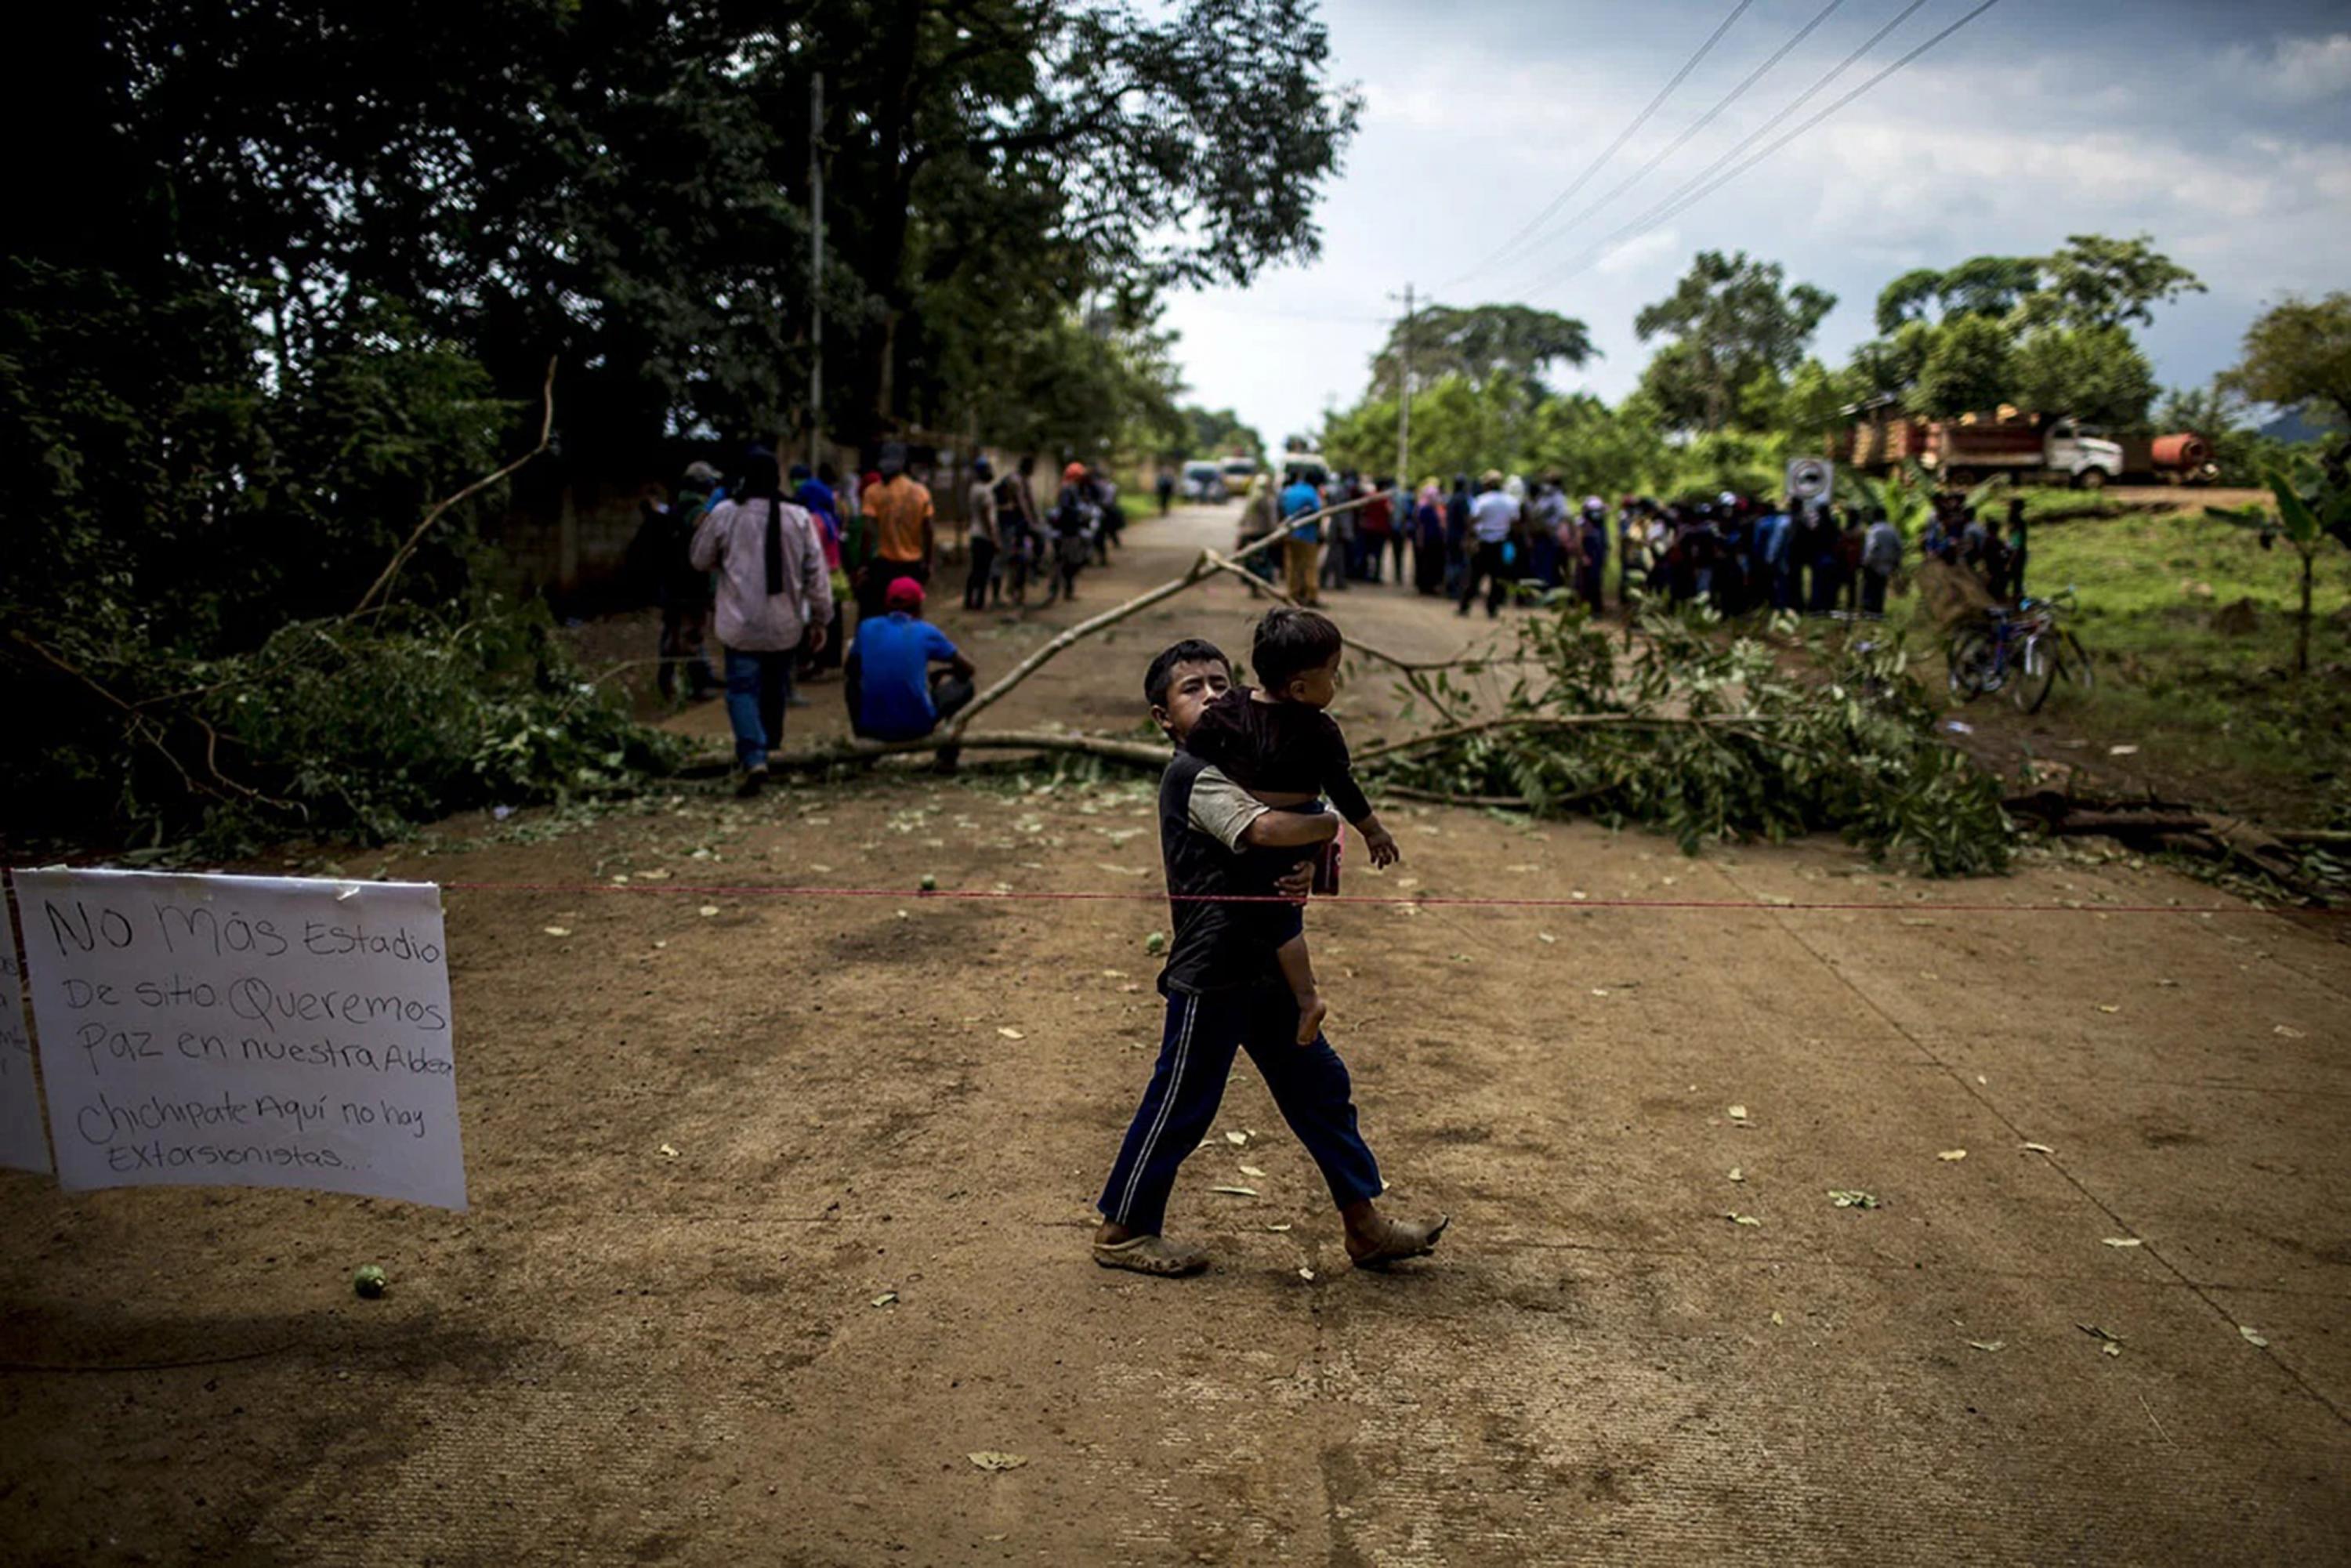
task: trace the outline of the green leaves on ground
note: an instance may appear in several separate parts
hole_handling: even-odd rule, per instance
[[[209,661],[95,660],[82,672],[130,706],[125,709],[87,699],[57,710],[73,740],[26,758],[24,781],[53,798],[81,791],[85,820],[118,826],[155,845],[188,838],[212,852],[231,853],[295,835],[382,841],[455,810],[548,802],[618,789],[676,761],[676,741],[632,722],[619,698],[585,679],[568,656],[545,608],[492,601],[462,622],[405,608],[355,622],[308,621],[284,626],[254,651]]]
[[[1517,622],[1517,651],[1491,666],[1509,674],[1499,715],[1478,718],[1477,695],[1445,672],[1414,676],[1409,695],[1452,722],[1419,740],[1362,755],[1393,781],[1449,795],[1512,798],[1544,814],[1575,813],[1668,831],[1688,853],[1708,841],[1783,838],[1833,829],[1877,855],[1909,861],[1936,876],[2000,873],[2010,862],[2011,833],[1999,783],[1936,739],[1936,710],[1897,647],[1855,641],[1826,655],[1825,669],[1792,667],[1758,638],[1729,634],[1710,612],[1645,615],[1633,649],[1622,653],[1576,603],[1561,594]]]

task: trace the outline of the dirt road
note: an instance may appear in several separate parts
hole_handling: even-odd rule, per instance
[[[2265,915],[2123,914],[2216,895],[2152,870],[2042,858],[2004,882],[1932,885],[1876,872],[1834,841],[1680,856],[1658,839],[1440,810],[1392,812],[1409,857],[1381,889],[1562,898],[1568,908],[1323,907],[1310,917],[1368,1132],[1404,1211],[1456,1216],[1442,1257],[1384,1279],[1351,1272],[1311,1169],[1246,1071],[1179,1186],[1173,1224],[1216,1247],[1214,1272],[1172,1284],[1097,1270],[1084,1252],[1091,1201],[1156,1046],[1153,903],[925,903],[914,888],[1159,891],[1148,781],[1047,787],[1043,775],[797,787],[741,806],[713,786],[559,835],[517,820],[469,852],[393,856],[393,875],[632,890],[447,893],[472,1213],[266,1192],[120,1192],[67,1200],[29,1177],[0,1178],[14,1219],[0,1240],[0,1532],[14,1561],[316,1563],[1251,1563],[2342,1561],[2351,1554],[2351,1079],[2346,948]],[[1024,688],[1005,721],[1129,724],[1147,653],[1181,631],[1243,643],[1245,601],[1217,584]],[[1337,600],[1349,628],[1399,648],[1447,652],[1483,628],[1384,588]],[[1225,517],[1146,522],[1096,600],[1163,576]],[[904,898],[799,900],[687,891],[769,881],[905,889]],[[1045,633],[940,616],[993,669]],[[1740,901],[1731,909],[1575,908],[1576,896]],[[1949,901],[2079,904],[2060,914],[1949,914]],[[355,1301],[349,1271],[371,1260],[392,1274],[386,1301]],[[1366,689],[1340,716],[1371,733],[1384,705]]]

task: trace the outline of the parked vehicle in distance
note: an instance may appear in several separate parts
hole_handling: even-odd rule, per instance
[[[1259,465],[1252,459],[1246,457],[1230,457],[1222,461],[1218,467],[1229,494],[1241,494],[1259,473]]]
[[[2123,469],[2118,476],[2128,483],[2204,484],[2215,481],[2220,473],[2209,441],[2191,431],[2149,435],[2114,434],[2097,426],[2082,426],[2082,434],[2113,439],[2120,448]]]
[[[1861,418],[1838,444],[1837,460],[1865,473],[1886,473],[1911,460],[1950,484],[1970,485],[1998,475],[2018,483],[2059,484],[2096,490],[2125,474],[2124,451],[2117,442],[2087,433],[2072,417],[2051,419],[2003,410],[2001,413],[1928,421],[1912,417],[1890,402],[1856,410]]]
[[[1224,475],[1215,463],[1194,460],[1185,465],[1178,485],[1178,496],[1186,501],[1207,503],[1222,503],[1228,499],[1229,492]]]
[[[1310,450],[1285,450],[1280,456],[1281,481],[1285,485],[1301,477],[1318,486],[1329,481],[1331,472],[1320,453]]]

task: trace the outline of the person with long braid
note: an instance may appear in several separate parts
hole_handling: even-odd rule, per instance
[[[783,497],[777,457],[757,446],[747,455],[741,493],[711,508],[695,530],[689,556],[695,570],[717,571],[716,631],[725,648],[726,704],[742,771],[738,794],[755,796],[766,784],[769,752],[781,744],[795,660],[803,647],[821,652],[833,607],[832,589],[817,528],[807,510]]]

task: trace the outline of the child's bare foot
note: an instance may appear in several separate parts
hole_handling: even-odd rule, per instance
[[[1318,993],[1309,992],[1298,996],[1299,1021],[1296,1043],[1301,1047],[1312,1045],[1319,1037],[1329,1010],[1328,1004],[1322,999]]]

